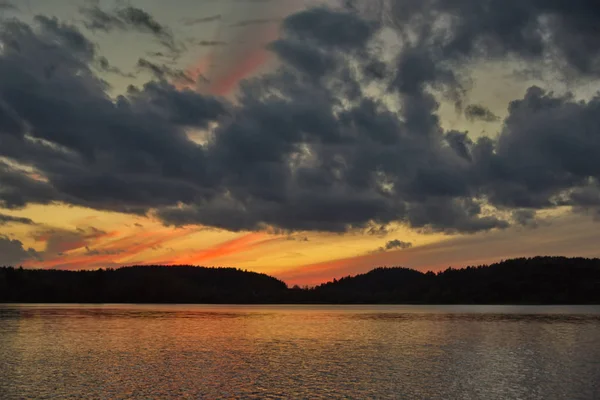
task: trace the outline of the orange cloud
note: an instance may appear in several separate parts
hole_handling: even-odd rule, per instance
[[[264,65],[268,62],[271,56],[267,50],[261,48],[247,54],[242,60],[237,61],[233,67],[227,69],[225,75],[218,75],[211,77],[210,81],[202,83],[209,71],[209,66],[212,62],[213,56],[211,55],[201,58],[197,64],[187,69],[185,74],[193,80],[200,83],[204,91],[219,96],[226,96],[231,94],[241,81],[252,76]],[[195,88],[192,84],[185,82],[178,82],[174,85],[179,89],[189,89],[194,90]]]
[[[131,256],[160,246],[170,241],[185,237],[197,231],[195,230],[183,229],[169,230],[171,229],[163,231],[153,231],[141,232],[130,235],[103,246],[99,249],[107,251],[125,249],[128,255]]]
[[[239,84],[243,80],[253,75],[262,66],[269,60],[270,54],[264,49],[258,49],[258,50],[250,54],[243,60],[228,74],[219,78],[210,84],[210,92],[217,95],[225,96],[231,93]]]
[[[59,269],[88,269],[104,267],[116,267],[129,264],[136,264],[149,265],[153,264],[172,265],[201,265],[211,260],[217,260],[225,257],[243,253],[265,244],[286,239],[259,232],[250,233],[199,251],[182,250],[179,254],[167,259],[162,256],[143,253],[151,250],[155,250],[170,242],[176,243],[178,239],[197,233],[197,229],[167,229],[157,231],[142,231],[123,235],[115,232],[103,235],[98,235],[97,241],[88,240],[79,242],[75,245],[69,244],[68,252],[62,253],[55,252],[43,254],[43,260],[30,260],[23,264],[27,267],[37,267]]]
[[[210,81],[202,84],[206,91],[215,95],[225,96],[229,95],[234,91],[241,81],[254,75],[273,57],[265,47],[266,43],[274,41],[278,36],[279,25],[271,23],[263,25],[249,26],[245,28],[238,29],[236,34],[231,38],[232,42],[223,48],[216,49],[211,53],[200,58],[197,63],[186,70],[186,74],[195,81],[202,82],[205,77]]]
[[[161,264],[166,264],[195,265],[199,265],[207,261],[216,259],[244,252],[266,243],[282,239],[278,237],[273,238],[264,233],[258,232],[254,232],[219,244],[213,247],[193,253],[188,253],[174,258],[166,262],[161,262]]]
[[[180,229],[170,230],[147,232],[138,232],[120,237],[113,240],[109,239],[122,235],[117,232],[112,232],[92,237],[88,236],[85,241],[69,242],[64,245],[66,250],[71,251],[66,254],[56,252],[54,248],[52,252],[43,254],[43,261],[29,260],[23,264],[27,267],[58,268],[63,269],[80,269],[106,267],[122,265],[135,256],[169,242],[190,235],[197,230]],[[49,239],[45,235],[41,239]]]
[[[206,91],[215,95],[226,96],[232,94],[242,80],[249,78],[258,73],[274,56],[266,49],[266,44],[275,41],[279,36],[280,24],[276,22],[295,12],[305,8],[306,2],[281,1],[276,4],[265,4],[260,6],[256,4],[248,5],[250,14],[240,16],[260,21],[264,19],[265,23],[242,25],[230,28],[221,39],[228,43],[224,46],[218,46],[209,54],[200,58],[197,63],[186,70],[186,74],[195,81],[203,82],[201,77],[207,78],[211,81],[205,84]],[[244,13],[242,6],[239,12]]]
[[[37,242],[45,243],[45,254],[58,254],[82,248],[86,246],[92,241],[97,241],[118,235],[118,232],[105,232],[95,228],[91,227],[86,229],[80,228],[76,230],[71,230],[47,228],[33,233],[33,239]]]

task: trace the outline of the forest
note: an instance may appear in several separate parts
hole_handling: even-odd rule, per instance
[[[337,279],[311,288],[289,287],[283,282],[268,275],[231,268],[212,268],[189,266],[136,266],[111,269],[73,271],[0,267],[0,302],[43,303],[182,303],[213,304],[600,304],[600,259],[552,257],[534,257],[508,260],[493,264],[457,269],[451,268],[438,272],[423,272],[401,267],[381,267],[364,274]]]

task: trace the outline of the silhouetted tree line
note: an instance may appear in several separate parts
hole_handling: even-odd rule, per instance
[[[513,259],[489,265],[459,269],[450,268],[438,273],[424,273],[404,268],[377,268],[365,274],[345,278],[318,286],[313,290],[315,298],[328,303],[411,303],[446,304],[600,304],[600,259],[552,257],[536,257]]]
[[[102,269],[94,271],[71,271],[12,268],[0,268],[0,302],[124,303],[271,303],[280,300],[288,290],[285,283],[267,275],[230,268],[210,268],[187,266],[168,267],[164,266],[135,266],[116,269]]]
[[[267,275],[230,268],[143,266],[91,271],[32,270],[8,267],[0,268],[0,302],[152,303],[230,303],[255,304],[259,303],[404,304],[600,304],[600,259],[552,257],[517,258],[490,265],[425,273],[405,268],[377,268],[365,274],[345,277],[313,288],[288,288],[283,282]]]

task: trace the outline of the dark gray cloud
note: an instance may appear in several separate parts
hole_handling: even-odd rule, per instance
[[[0,3],[0,11],[8,11],[6,10],[13,11],[18,11],[19,9],[14,3],[6,0],[1,0]]]
[[[443,130],[438,116],[439,100],[451,101],[461,108],[467,91],[460,78],[479,60],[511,59],[537,67],[540,60],[552,61],[557,71],[587,79],[598,72],[591,67],[600,50],[591,40],[600,36],[587,19],[600,20],[596,3],[582,1],[567,8],[558,1],[399,1],[387,3],[388,12],[368,14],[323,8],[310,9],[290,16],[282,24],[282,36],[269,47],[282,63],[276,71],[243,83],[236,104],[172,86],[179,72],[142,58],[139,67],[151,72],[155,79],[113,100],[106,95],[106,85],[90,68],[99,60],[94,47],[76,28],[42,16],[34,28],[14,20],[5,24],[0,32],[4,50],[0,56],[0,156],[31,169],[23,170],[9,163],[0,164],[0,206],[17,208],[30,203],[60,202],[140,214],[153,213],[169,225],[200,224],[234,230],[273,228],[281,230],[368,231],[397,222],[428,232],[468,233],[508,227],[510,223],[529,225],[537,210],[568,205],[577,211],[596,213],[599,209],[600,99],[580,101],[569,95],[556,95],[535,87],[509,105],[508,114],[497,137],[473,139],[465,132]],[[95,29],[120,29],[126,23],[157,35],[167,32],[140,13],[129,14],[115,13],[94,16]],[[401,40],[398,56],[391,63],[379,46],[378,32],[383,24],[396,30]],[[192,142],[186,134],[187,129],[205,129],[214,123],[218,125],[204,146]],[[467,106],[467,113],[485,119],[491,114]],[[581,39],[579,54],[564,43]],[[381,87],[381,94],[368,93],[367,86]]]
[[[536,211],[529,209],[522,209],[520,210],[516,210],[512,212],[513,220],[519,225],[529,227],[538,227],[538,222],[536,219]]]
[[[383,253],[388,251],[404,249],[408,249],[412,247],[414,245],[410,242],[408,242],[397,239],[393,239],[395,240],[388,241],[384,246],[378,248],[377,250],[370,252],[370,254],[379,253]]]
[[[33,248],[25,249],[22,242],[18,240],[9,238],[5,236],[0,235],[0,265],[18,265],[23,262],[30,259],[38,259],[39,255]]]
[[[397,229],[388,225],[380,225],[372,224],[372,225],[365,228],[361,233],[367,235],[384,237],[392,233]]]
[[[33,225],[35,224],[31,219],[22,217],[16,217],[0,213],[0,226],[4,225],[13,224],[18,224]]]
[[[101,71],[115,74],[124,77],[129,78],[133,78],[136,76],[131,73],[127,73],[118,68],[113,65],[111,65],[107,58],[103,56],[99,56],[96,60],[96,65]]]
[[[485,106],[475,104],[471,104],[466,107],[464,112],[467,119],[471,121],[475,121],[494,122],[499,121],[497,120],[501,119]]]
[[[146,32],[151,34],[158,38],[161,42],[168,47],[173,48],[175,47],[174,39],[170,29],[156,21],[149,13],[141,9],[129,6],[117,10],[117,15],[128,25],[142,32]]]
[[[21,208],[30,203],[45,204],[49,204],[55,201],[67,200],[47,182],[36,179],[29,174],[18,170],[0,161],[0,208],[16,209]],[[9,154],[13,151],[27,150],[22,148],[19,140],[8,137],[5,145],[0,152]],[[11,144],[15,142],[19,143],[15,147]],[[23,153],[22,157],[27,157]]]
[[[219,21],[223,18],[221,14],[205,17],[191,18],[186,18],[182,19],[182,23],[187,26],[202,24],[212,22]]]
[[[159,80],[163,81],[167,81],[171,80],[178,83],[191,84],[196,84],[195,80],[184,71],[177,69],[172,68],[164,64],[160,64],[154,63],[144,58],[140,58],[137,63],[138,69],[147,71],[152,75]]]
[[[220,46],[227,45],[227,42],[216,40],[197,40],[193,39],[189,42],[198,46],[207,47]]]
[[[266,19],[260,18],[262,19],[251,19],[241,20],[233,23],[228,26],[233,27],[244,27],[254,25],[261,25],[279,22],[279,20],[275,19]]]
[[[326,8],[314,8],[306,11],[297,13],[288,17],[283,21],[282,26],[285,33],[289,36],[302,38],[314,41],[320,45],[337,49],[355,49],[366,45],[375,33],[376,27],[374,23],[365,20],[355,13],[345,12],[339,12]]]
[[[87,28],[94,31],[99,30],[107,32],[114,30],[123,30],[127,28],[123,20],[113,13],[103,10],[96,5],[91,5],[86,7],[82,7],[80,10],[81,14],[85,17],[84,24]]]
[[[405,88],[400,84],[406,102],[405,119],[401,120],[381,102],[362,94],[359,82],[363,74],[352,67],[352,62],[370,60],[366,47],[375,30],[370,22],[362,21],[354,14],[318,9],[291,17],[284,24],[285,35],[270,47],[285,63],[278,73],[254,81],[243,89],[239,106],[233,111],[234,119],[219,128],[208,150],[211,165],[227,192],[207,202],[160,209],[158,215],[166,221],[177,225],[194,222],[232,229],[261,229],[265,224],[291,230],[309,229],[339,231],[367,226],[372,222],[383,224],[393,221],[405,222],[417,227],[451,232],[458,231],[472,232],[506,226],[506,222],[490,216],[482,217],[479,203],[471,199],[466,174],[470,166],[445,143],[436,119],[431,113],[438,107],[432,95],[425,93],[422,85],[414,82],[427,80],[416,75]],[[410,62],[421,59],[416,52],[406,56],[405,74],[419,73]],[[343,20],[356,29],[341,29]],[[340,97],[348,103],[340,109]],[[339,24],[340,30],[329,31]],[[368,36],[356,35],[357,30]],[[325,23],[330,16],[332,25]],[[421,106],[430,107],[425,113]]]
[[[554,68],[570,68],[582,73],[597,75],[600,52],[600,45],[597,40],[598,33],[597,24],[600,13],[600,5],[595,0],[583,0],[572,3],[560,0],[508,0],[504,1],[490,0],[433,0],[415,1],[404,0],[387,2],[387,11],[383,16],[386,22],[405,35],[412,33],[416,43],[422,47],[426,46],[435,51],[439,57],[449,60],[471,60],[475,57],[488,59],[497,58],[518,57],[528,61],[545,57],[555,59]]]
[[[95,53],[95,45],[83,35],[79,30],[72,26],[61,22],[56,18],[51,18],[39,15],[34,17],[35,20],[40,28],[40,35],[46,35],[54,40],[54,44],[69,49],[75,52],[83,59],[92,59]]]
[[[597,184],[600,173],[600,167],[595,159],[600,153],[599,131],[600,117],[600,98],[595,97],[589,101],[577,101],[571,95],[557,96],[536,87],[531,87],[522,100],[512,101],[504,126],[496,143],[480,140],[473,148],[476,155],[476,178],[487,193],[491,203],[505,207],[540,208],[566,205],[590,207],[599,205],[591,197],[577,195],[593,189]]]
[[[385,250],[402,249],[406,249],[412,247],[412,243],[403,241],[396,239],[386,243],[385,247]]]
[[[0,149],[0,155],[38,170],[44,178],[37,178],[4,164],[0,164],[2,183],[0,187],[0,201],[3,207],[19,207],[31,202],[49,203],[53,201],[134,212],[143,212],[149,208],[148,199],[156,205],[184,201],[188,202],[211,189],[203,163],[204,149],[188,140],[185,129],[205,127],[208,122],[224,112],[223,104],[216,99],[185,90],[180,91],[166,82],[152,82],[113,101],[105,92],[106,84],[96,77],[90,67],[95,61],[89,44],[80,41],[73,27],[51,24],[45,19],[39,19],[40,27],[35,29],[16,21],[6,22],[0,34],[1,42],[10,44],[0,56],[0,82],[2,125],[3,145]],[[24,86],[32,87],[30,91],[23,91]]]
[[[144,10],[136,7],[130,6],[119,7],[115,10],[107,11],[102,9],[96,5],[89,5],[80,9],[81,14],[85,18],[84,25],[89,29],[93,31],[99,31],[109,32],[117,30],[120,31],[135,31],[149,34],[155,37],[159,43],[166,47],[171,53],[176,54],[181,51],[181,44],[177,42],[171,30],[166,26],[158,22],[154,17]]]

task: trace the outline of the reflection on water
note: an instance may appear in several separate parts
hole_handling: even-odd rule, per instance
[[[40,398],[106,399],[199,398],[394,398],[419,399],[436,398],[459,399],[600,399],[600,307],[376,306],[329,307],[325,306],[151,306],[0,305],[0,399]]]

